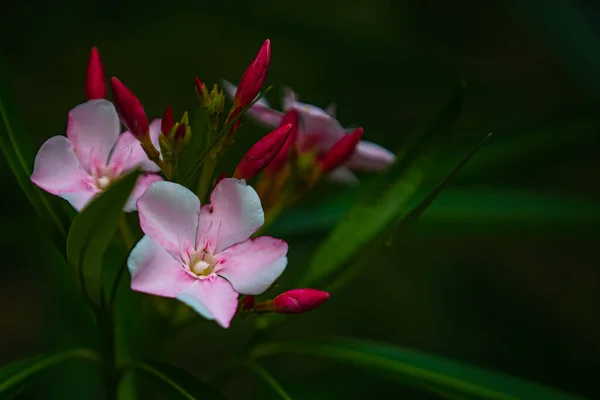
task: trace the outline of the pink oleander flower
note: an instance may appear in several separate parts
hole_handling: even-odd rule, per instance
[[[228,328],[238,306],[238,294],[258,295],[269,288],[286,267],[288,247],[286,241],[264,236],[250,240],[251,235],[264,224],[264,213],[257,193],[241,179],[225,178],[217,183],[210,197],[210,203],[201,207],[198,197],[185,187],[171,182],[156,182],[137,201],[141,228],[145,234],[132,251],[128,260],[128,267],[131,274],[131,288],[136,291],[177,299],[187,304],[207,319],[213,319],[224,328]]]
[[[77,211],[81,210],[89,201],[108,187],[112,181],[137,168],[147,172],[155,172],[160,169],[147,158],[139,143],[130,132],[120,133],[119,117],[112,103],[102,98],[88,101],[73,108],[68,114],[67,136],[54,136],[44,143],[36,156],[33,173],[31,177],[32,182],[48,192],[66,199]],[[162,179],[158,174],[146,173],[140,177],[124,209],[127,213],[136,210],[136,199],[153,183]],[[151,123],[150,132],[153,141],[158,142],[161,121],[157,119]]]
[[[300,118],[299,130],[296,143],[297,149],[301,152],[316,148],[319,158],[327,153],[337,141],[355,129],[345,129],[335,117],[335,106],[331,105],[324,110],[313,105],[298,102],[295,93],[287,87],[284,91],[282,102],[284,112],[273,109],[264,98],[260,100],[245,113],[251,118],[268,129],[272,129],[280,125],[285,113],[294,110],[298,111]],[[383,147],[372,142],[361,140],[352,155],[343,165],[330,172],[328,176],[331,180],[348,183],[357,183],[358,180],[351,170],[380,171],[388,167],[395,159],[395,155]],[[233,96],[237,88],[229,82],[224,81],[223,85],[228,95]]]

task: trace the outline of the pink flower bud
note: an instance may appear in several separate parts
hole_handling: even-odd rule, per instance
[[[292,124],[287,124],[278,128],[265,136],[254,145],[244,156],[238,165],[234,173],[233,178],[250,180],[265,168],[266,165],[270,163],[282,148],[292,129]]]
[[[267,165],[266,170],[271,173],[276,173],[281,169],[288,157],[297,139],[299,118],[299,113],[296,109],[292,109],[283,116],[280,126],[291,124],[292,126],[288,137],[281,149],[270,163]]]
[[[113,76],[111,83],[115,106],[122,122],[129,131],[139,140],[149,138],[149,125],[147,117],[143,107],[138,98],[117,78]]]
[[[266,78],[270,62],[271,54],[270,40],[267,39],[263,44],[254,58],[244,73],[241,78],[233,101],[234,105],[234,108],[244,108],[255,99]]]
[[[322,173],[327,173],[338,167],[347,161],[354,151],[364,132],[363,128],[358,128],[351,133],[346,135],[336,142],[332,147],[318,163]]]
[[[326,301],[330,296],[328,292],[326,292],[314,289],[307,288],[305,289],[295,289],[283,293],[273,299],[270,306],[274,312],[285,314],[297,314],[311,311]]]
[[[106,98],[106,92],[107,92],[105,76],[99,52],[97,47],[93,47],[91,50],[87,66],[85,87],[86,95],[88,100]]]
[[[167,106],[164,112],[161,122],[161,131],[164,135],[168,137],[175,123],[171,106]]]

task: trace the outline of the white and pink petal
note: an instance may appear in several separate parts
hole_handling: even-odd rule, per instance
[[[138,198],[137,205],[141,227],[144,233],[162,246],[171,254],[176,257],[187,251],[194,249],[198,227],[198,222],[200,211],[200,202],[197,196],[184,186],[172,182],[160,181],[154,183]]]
[[[148,188],[155,182],[161,181],[164,179],[157,174],[147,173],[141,175],[136,183],[136,185],[127,202],[124,209],[125,212],[131,212],[137,210],[137,201],[141,195],[143,195]]]
[[[232,319],[236,312],[238,305],[238,294],[227,280],[214,275],[204,279],[198,280],[177,295],[178,299],[191,307],[197,312],[209,320],[214,320],[220,325],[225,328],[229,327]]]
[[[174,258],[161,246],[155,242],[148,236],[144,236],[137,244],[131,252],[127,261],[127,265],[131,275],[131,286],[132,290],[159,296],[174,298],[183,290],[193,285],[197,279],[186,272],[178,261]]]
[[[153,172],[157,172],[161,169],[155,163],[149,160],[139,141],[128,131],[120,135],[111,154],[109,162],[109,167],[114,171],[120,174],[125,173],[134,169],[138,168],[144,171]],[[150,136],[155,148],[160,149],[158,143],[158,139],[160,132],[160,119],[155,119],[150,125]]]
[[[255,190],[244,181],[231,178],[224,178],[216,185],[212,193],[210,206],[202,207],[197,243],[201,248],[205,243],[209,243],[215,254],[235,244],[244,242],[264,224],[264,214],[259,197]]]
[[[357,146],[355,151],[349,159],[346,164],[350,168],[358,170],[365,170],[380,171],[385,169],[395,161],[395,154],[383,147],[375,143],[367,141],[360,141]]]
[[[287,257],[288,245],[284,240],[263,236],[233,246],[216,255],[218,268],[215,272],[228,280],[237,292],[244,294],[259,295],[269,288],[282,273],[287,265]]]
[[[74,148],[69,140],[63,136],[56,136],[47,140],[41,147],[36,156],[34,163],[34,169],[31,178],[32,182],[41,188],[55,195],[89,190],[91,177],[83,168],[75,154]]]
[[[104,167],[107,163],[110,153],[118,139],[120,122],[117,113],[113,104],[107,100],[103,99],[97,99],[88,101],[73,108],[68,114],[67,136],[72,143],[79,161],[90,174],[98,167]]]

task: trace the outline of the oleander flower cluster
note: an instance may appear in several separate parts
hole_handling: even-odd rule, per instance
[[[43,144],[36,156],[31,181],[42,189],[67,201],[77,212],[84,212],[87,206],[123,177],[133,173],[138,174],[137,181],[123,209],[125,213],[137,212],[143,236],[132,249],[127,260],[132,290],[156,296],[177,299],[201,315],[227,329],[235,315],[271,313],[296,314],[312,310],[328,299],[329,294],[320,290],[305,288],[293,289],[260,302],[256,298],[273,289],[288,264],[288,245],[284,240],[260,234],[265,224],[278,216],[279,212],[319,185],[331,180],[355,185],[358,181],[353,170],[382,171],[394,161],[394,155],[379,145],[363,140],[364,129],[346,129],[336,118],[334,105],[325,109],[299,102],[291,89],[284,89],[283,112],[271,108],[260,92],[266,78],[271,58],[271,43],[266,40],[236,85],[223,80],[225,92],[216,85],[211,88],[195,77],[200,125],[191,126],[187,111],[176,121],[172,108],[167,105],[163,115],[149,120],[141,101],[122,81],[115,77],[110,79],[112,101],[107,99],[109,89],[98,49],[93,47],[87,66],[85,91],[87,100],[67,113],[66,135],[53,136]],[[250,148],[231,173],[218,171],[219,158],[233,145],[242,125],[244,114],[270,131]],[[226,92],[233,104],[225,113]]]

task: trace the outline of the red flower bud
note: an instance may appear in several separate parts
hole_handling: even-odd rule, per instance
[[[270,163],[267,165],[266,170],[272,173],[279,171],[287,159],[297,139],[298,132],[299,114],[298,110],[292,109],[283,116],[280,126],[291,124],[292,126],[288,137],[281,149]]]
[[[187,125],[183,123],[182,123],[178,125],[174,135],[174,139],[177,141],[182,141],[185,137],[186,132],[187,128]]]
[[[117,78],[113,76],[111,83],[115,106],[122,122],[131,133],[139,140],[149,137],[149,125],[147,117],[142,105],[137,97]]]
[[[266,165],[271,162],[281,149],[289,135],[292,128],[292,124],[287,124],[278,128],[265,136],[256,143],[244,156],[238,165],[234,173],[233,178],[250,180],[265,168]]]
[[[202,97],[203,95],[203,89],[205,86],[203,82],[198,78],[196,76],[195,80],[196,86],[196,90],[199,97]]]
[[[241,306],[242,310],[251,310],[254,308],[255,304],[255,297],[252,295],[247,295],[242,299]]]
[[[330,296],[328,292],[308,288],[306,289],[294,289],[281,294],[272,300],[270,307],[275,312],[285,314],[297,314],[311,311],[326,301]]]
[[[270,40],[267,39],[263,44],[254,58],[244,73],[241,78],[233,101],[234,105],[234,108],[244,108],[255,99],[266,78],[270,62],[271,54]]]
[[[87,66],[85,87],[86,95],[88,100],[106,98],[106,92],[107,92],[105,76],[99,52],[97,47],[93,47],[91,50]]]
[[[161,131],[164,135],[168,137],[175,123],[171,106],[167,106],[164,112],[161,122]]]
[[[347,161],[354,151],[364,132],[363,128],[358,128],[351,133],[346,135],[336,142],[332,147],[319,162],[319,165],[322,173],[327,173],[331,171]]]

